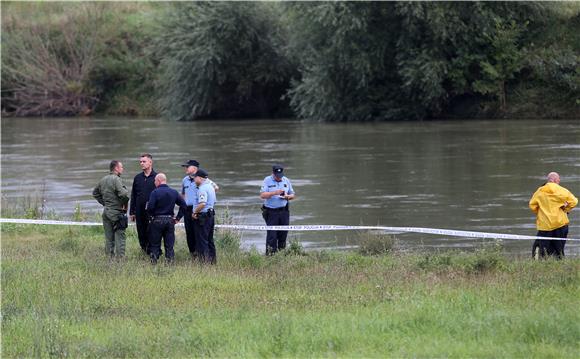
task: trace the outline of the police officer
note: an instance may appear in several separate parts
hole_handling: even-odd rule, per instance
[[[131,221],[136,222],[136,226],[138,234],[139,243],[142,250],[148,255],[150,254],[148,234],[148,230],[149,220],[146,209],[146,205],[151,193],[156,187],[155,182],[155,178],[157,174],[153,168],[152,154],[145,153],[140,156],[139,163],[143,171],[134,177],[131,193],[130,208],[129,212],[131,219]]]
[[[103,177],[96,186],[93,191],[93,196],[104,208],[102,216],[105,235],[105,252],[112,257],[123,258],[125,255],[125,230],[127,227],[127,218],[126,214],[129,197],[129,193],[126,187],[123,183],[120,177],[124,169],[120,161],[114,160],[110,162],[110,174]]]
[[[215,215],[214,208],[216,201],[216,196],[214,187],[208,180],[208,173],[202,169],[198,169],[194,178],[197,189],[197,196],[195,202],[192,216],[194,224],[195,230],[196,251],[199,257],[202,262],[208,262],[212,264],[216,264],[216,251],[213,237],[215,222]]]
[[[184,197],[187,206],[186,210],[180,213],[177,218],[179,220],[182,216],[184,219],[184,223],[186,234],[186,238],[189,251],[192,256],[196,256],[195,228],[192,217],[194,203],[197,197],[197,187],[195,184],[194,176],[198,169],[200,164],[197,160],[190,160],[180,166],[185,168],[186,175],[182,181],[182,194]],[[213,186],[215,191],[219,190],[219,188],[212,180],[206,179]]]
[[[161,239],[163,238],[166,259],[167,263],[172,263],[174,259],[174,245],[175,241],[174,226],[177,221],[174,218],[174,208],[177,204],[182,210],[186,210],[186,203],[176,190],[170,188],[167,184],[166,174],[160,173],[155,176],[155,183],[156,189],[152,191],[147,204],[147,213],[151,216],[152,220],[149,226],[150,233],[149,237],[150,241],[150,255],[152,264],[156,264],[159,258],[161,249]]]
[[[260,197],[264,202],[262,209],[263,218],[268,226],[281,225],[289,225],[289,201],[295,199],[295,194],[290,181],[283,173],[283,167],[276,163],[272,168],[272,175],[265,177],[261,190]],[[270,255],[286,247],[287,231],[267,231],[266,244],[266,254]]]

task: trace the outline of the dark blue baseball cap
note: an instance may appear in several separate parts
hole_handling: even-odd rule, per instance
[[[283,176],[283,170],[284,170],[283,166],[279,164],[274,164],[272,168],[273,170],[273,174],[278,178],[282,178]]]
[[[185,167],[193,166],[198,167],[200,166],[198,165],[200,165],[198,161],[194,160],[190,160],[180,166]]]
[[[208,178],[208,173],[204,170],[200,168],[198,168],[198,169],[194,176],[196,177],[207,178]]]

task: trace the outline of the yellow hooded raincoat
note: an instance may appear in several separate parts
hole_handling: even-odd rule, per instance
[[[564,226],[570,223],[567,215],[578,203],[578,199],[567,189],[555,183],[550,182],[538,188],[529,202],[529,206],[532,211],[537,214],[536,225],[538,230],[543,231],[550,231]]]

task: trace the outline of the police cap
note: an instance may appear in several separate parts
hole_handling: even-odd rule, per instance
[[[272,167],[274,175],[279,178],[283,177],[283,170],[284,170],[283,166],[279,164],[276,164]]]
[[[200,168],[199,167],[195,175],[196,177],[207,178],[208,178],[208,173],[204,170]]]
[[[199,167],[199,162],[195,160],[190,160],[180,166],[185,167],[193,166],[198,167]]]

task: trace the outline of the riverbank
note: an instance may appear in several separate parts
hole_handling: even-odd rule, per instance
[[[10,225],[2,226],[2,326],[3,356],[140,357],[191,357],[208,356],[227,357],[318,356],[361,357],[576,357],[578,352],[580,280],[580,260],[572,258],[559,262],[509,258],[494,249],[469,253],[409,254],[394,253],[378,256],[366,256],[353,252],[312,252],[305,255],[299,248],[267,259],[255,251],[241,252],[233,246],[221,246],[217,267],[201,267],[187,260],[184,239],[178,239],[176,265],[152,267],[138,252],[137,240],[131,230],[128,239],[128,257],[125,263],[111,263],[102,256],[102,229]]]

